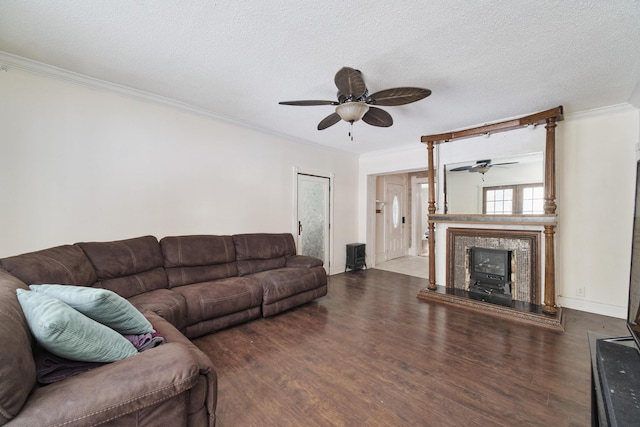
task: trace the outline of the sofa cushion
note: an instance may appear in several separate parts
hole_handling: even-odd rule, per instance
[[[150,322],[129,302],[115,293],[105,289],[49,284],[43,285],[31,285],[30,289],[35,292],[44,294],[57,299],[63,302],[88,317],[115,330],[121,334],[135,335],[155,332]]]
[[[205,320],[219,317],[254,307],[259,307],[262,302],[262,287],[256,282],[248,278],[235,277],[174,288],[178,292],[184,296],[187,306],[187,325],[193,325]]]
[[[250,260],[238,261],[238,275],[243,276],[260,272],[282,268],[286,266],[286,257],[280,257],[278,258],[262,260]]]
[[[188,284],[238,276],[235,247],[232,236],[198,235],[190,236],[172,236],[161,239],[160,244],[164,258],[164,265],[170,287],[181,286]]]
[[[36,383],[36,372],[32,349],[32,337],[22,310],[16,296],[16,289],[28,289],[25,284],[5,271],[0,269],[0,299],[3,303],[0,307],[0,341],[2,345],[2,351],[0,351],[0,376],[2,383],[0,390],[0,425],[4,425],[16,416],[20,411]]]
[[[294,295],[327,285],[326,273],[323,267],[318,266],[311,268],[286,268],[262,272],[248,276],[252,279],[258,281],[264,290],[263,303],[267,305]]]
[[[187,323],[187,309],[186,302],[183,296],[179,293],[169,289],[159,289],[131,297],[128,301],[140,311],[144,313],[149,312],[153,312],[166,320],[179,330],[183,331]]]
[[[94,286],[109,289],[126,298],[157,289],[168,288],[166,275],[163,268],[163,258],[159,243],[152,235],[125,240],[106,242],[82,242],[77,244],[86,254],[94,268],[99,282]]]
[[[292,235],[288,233],[277,234],[261,233],[255,234],[241,234],[232,236],[235,244],[239,276],[256,273],[267,270],[285,267],[287,258],[296,254],[295,242]]]
[[[324,264],[323,260],[315,257],[309,256],[300,255],[296,255],[287,258],[286,263],[286,267],[305,267],[309,268],[319,266],[323,266]]]
[[[0,260],[0,266],[27,284],[56,283],[83,286],[91,286],[96,280],[96,275],[93,267],[81,249],[73,245],[64,245],[47,249],[6,258]]]
[[[54,354],[72,360],[95,362],[112,362],[138,354],[134,346],[124,337],[112,329],[89,318],[55,298],[42,294],[17,288],[17,296],[32,333],[42,347]]]
[[[281,313],[285,311],[309,302],[326,295],[328,290],[327,284],[325,285],[311,290],[296,294],[286,298],[278,300],[270,304],[263,304],[262,309],[262,316],[266,318]]]

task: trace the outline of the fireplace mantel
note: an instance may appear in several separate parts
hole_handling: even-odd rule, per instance
[[[523,215],[491,215],[469,214],[429,214],[428,220],[435,223],[456,223],[479,224],[506,225],[541,226],[557,223],[557,214]]]

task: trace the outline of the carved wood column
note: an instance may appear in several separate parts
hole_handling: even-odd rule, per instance
[[[435,169],[434,156],[434,142],[430,140],[427,144],[428,156],[428,178],[429,190],[428,213],[430,216],[436,213],[435,197]],[[429,280],[428,290],[436,290],[436,271],[435,248],[435,225],[433,221],[428,221],[428,240],[429,254],[428,258],[429,262]]]
[[[545,245],[545,278],[544,301],[543,313],[550,315],[555,315],[557,311],[555,300],[555,252],[554,243],[555,225],[544,225]]]
[[[545,197],[544,210],[545,214],[555,214],[557,206],[556,203],[556,171],[555,134],[555,130],[557,126],[555,117],[551,117],[546,120],[545,173]],[[556,307],[555,274],[555,225],[544,225],[545,245],[545,279],[544,302],[543,313],[550,315],[554,315],[558,312]]]
[[[544,181],[545,197],[544,210],[545,214],[556,214],[556,200],[556,165],[555,142],[555,130],[557,126],[555,118],[551,118],[546,120],[546,135],[545,158],[545,183]]]

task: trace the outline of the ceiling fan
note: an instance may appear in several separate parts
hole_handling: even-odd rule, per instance
[[[494,163],[489,159],[487,160],[482,160],[476,161],[476,163],[472,165],[462,166],[451,169],[449,171],[456,172],[460,171],[477,172],[483,175],[487,172],[494,166],[515,164],[519,162],[514,162]]]
[[[284,101],[278,103],[282,105],[307,106],[330,105],[336,106],[335,112],[324,118],[317,126],[317,130],[323,130],[343,120],[352,123],[361,119],[371,125],[381,127],[390,127],[393,123],[393,119],[389,113],[372,105],[395,106],[407,104],[423,99],[431,94],[431,90],[417,87],[401,87],[384,90],[369,94],[360,71],[349,67],[343,67],[336,74],[334,80],[335,84],[338,89],[337,96],[337,101],[319,100]]]

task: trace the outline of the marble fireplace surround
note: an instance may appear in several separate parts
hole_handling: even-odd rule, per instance
[[[541,244],[542,232],[537,230],[480,229],[476,228],[464,228],[448,227],[446,234],[446,266],[447,288],[468,290],[470,285],[469,254],[471,247],[477,247],[508,250],[512,252],[511,268],[512,272],[512,295],[515,300],[540,306],[541,285],[540,274]]]

